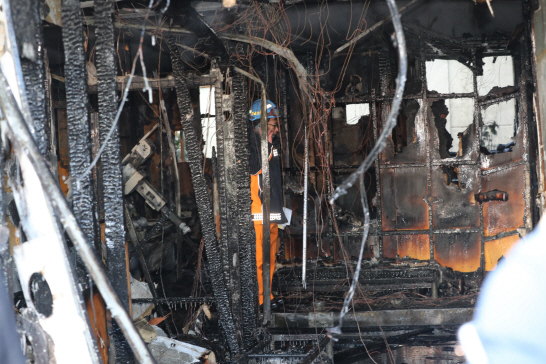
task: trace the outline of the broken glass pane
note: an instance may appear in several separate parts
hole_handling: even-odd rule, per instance
[[[427,87],[429,91],[435,91],[442,94],[451,93],[469,93],[473,92],[473,75],[472,71],[461,63],[455,60],[447,60],[437,59],[435,60],[426,62],[426,67]]]
[[[350,104],[346,105],[346,121],[348,125],[353,125],[358,124],[358,123],[363,115],[364,116],[369,115],[370,111],[369,110],[369,104],[365,103],[360,103],[362,104]]]
[[[480,149],[484,154],[491,154],[507,152],[511,152],[516,143],[511,139],[515,136],[516,128],[516,99],[510,99],[510,100],[496,104],[491,105],[486,108],[482,109],[482,120],[483,124],[481,132]]]
[[[478,92],[480,96],[487,95],[490,91],[495,92],[494,88],[503,88],[514,85],[514,76],[513,61],[511,56],[499,56],[495,57],[484,57],[483,60],[484,63],[483,68],[483,75],[477,77]]]

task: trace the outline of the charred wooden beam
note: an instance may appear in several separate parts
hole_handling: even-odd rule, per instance
[[[193,112],[191,107],[188,89],[184,77],[184,69],[178,49],[175,44],[174,39],[168,38],[168,44],[171,55],[178,104],[181,114],[182,123],[184,131],[189,162],[199,215],[201,221],[202,233],[209,263],[212,284],[218,310],[219,320],[232,357],[236,357],[240,352],[227,291],[223,276],[221,259],[216,240],[216,230],[211,201],[203,174],[203,157],[198,139],[193,126]]]
[[[49,123],[46,111],[46,100],[44,78],[43,49],[43,40],[41,22],[39,12],[39,1],[34,0],[20,2],[16,1],[11,3],[14,29],[17,43],[19,46],[19,55],[21,59],[21,66],[26,94],[23,98],[27,100],[32,121],[33,134],[42,155],[46,155],[48,148]]]
[[[90,128],[88,109],[88,102],[86,86],[87,82],[82,33],[82,21],[81,12],[78,0],[63,1],[62,14],[63,25],[62,30],[65,60],[66,88],[70,173],[73,183],[73,211],[81,225],[85,236],[88,243],[94,244],[96,248],[100,248],[96,241],[94,212],[90,207],[94,199],[90,174],[84,175],[91,162],[91,151]],[[80,183],[74,183],[77,178]]]
[[[125,252],[125,237],[123,203],[123,190],[120,149],[119,126],[114,130],[110,140],[105,139],[115,119],[117,108],[116,75],[116,68],[114,52],[114,33],[112,15],[112,2],[108,0],[95,0],[96,46],[96,59],[99,119],[99,138],[101,144],[108,143],[101,157],[105,234],[105,242],[107,253],[107,272],[114,289],[127,310],[129,310],[129,298]],[[116,358],[116,363],[134,363],[133,356],[121,332],[114,323],[113,330]]]
[[[247,82],[241,75],[235,74],[232,80],[234,131],[234,141],[236,165],[238,228],[239,254],[240,268],[242,324],[244,348],[247,350],[255,344],[255,330],[257,329],[258,307],[257,299],[258,295],[255,236],[250,215],[251,200],[250,193],[248,135],[248,116]]]
[[[240,265],[239,252],[238,216],[237,203],[237,179],[236,171],[237,163],[235,153],[232,82],[228,73],[225,79],[225,86],[223,92],[220,71],[221,70],[217,70],[218,76],[216,86],[216,112],[217,122],[219,114],[221,123],[216,125],[219,133],[221,128],[223,143],[223,169],[225,185],[224,191],[225,196],[220,196],[220,200],[224,199],[226,203],[226,219],[227,223],[226,236],[227,249],[224,257],[226,260],[229,268],[226,282],[230,291],[230,295],[234,320],[239,342],[242,343],[241,320],[242,322],[241,297]]]

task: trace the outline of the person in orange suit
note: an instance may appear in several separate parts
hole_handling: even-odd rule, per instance
[[[275,260],[277,248],[278,224],[285,224],[287,220],[283,210],[282,178],[278,136],[280,127],[279,112],[275,104],[267,99],[267,112],[268,124],[267,129],[269,158],[270,194],[270,284],[275,270]],[[263,304],[263,227],[262,192],[261,143],[261,129],[260,125],[261,109],[261,99],[254,102],[248,116],[254,127],[254,132],[250,132],[250,156],[251,194],[252,201],[251,208],[252,217],[256,233],[256,254],[260,305]],[[271,293],[270,299],[274,298]]]

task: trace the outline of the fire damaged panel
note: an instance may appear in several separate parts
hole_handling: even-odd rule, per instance
[[[484,176],[482,182],[482,191],[485,192],[494,190],[505,191],[508,195],[508,201],[492,201],[484,203],[483,210],[484,232],[484,236],[493,236],[503,232],[508,232],[524,226],[525,203],[523,194],[524,190],[524,183],[525,165],[519,165],[511,168],[506,169]]]
[[[480,226],[479,205],[475,203],[474,195],[478,190],[478,170],[473,166],[461,165],[456,167],[444,166],[433,167],[432,176],[432,200],[433,228],[438,229],[467,228],[476,228]]]
[[[407,168],[396,168],[382,169],[380,175],[381,179],[382,217],[382,225],[384,230],[413,230],[428,229],[429,225],[428,206],[424,199],[429,193],[427,182],[427,169],[418,167],[409,167]]]
[[[448,233],[446,234],[434,234],[434,257],[437,262],[443,266],[451,268],[456,271],[463,272],[474,272],[480,267],[481,245],[480,233]]]
[[[383,236],[383,249],[384,257],[389,258],[403,258],[405,257],[414,259],[425,260],[430,259],[430,239],[428,234],[418,234],[414,235],[403,235]]]
[[[464,113],[459,110],[449,110],[447,105],[452,103],[446,102],[446,100],[440,99],[430,103],[429,112],[429,130],[431,142],[431,156],[433,160],[449,159],[450,158],[457,160],[476,160],[478,152],[476,144],[476,133],[473,121],[473,114]],[[453,114],[450,119],[448,124],[448,115],[452,112]]]
[[[336,239],[334,245],[334,260],[346,261],[357,260],[360,253],[360,250],[362,238],[361,236],[343,236],[339,239]],[[378,257],[377,251],[378,245],[378,240],[377,236],[368,236],[365,246],[363,257],[365,259],[369,259],[374,257]]]
[[[390,138],[387,139],[386,146],[380,155],[381,161],[386,164],[426,162],[425,123],[424,110],[421,106],[422,100],[403,100],[397,120],[397,124],[393,130]]]
[[[484,245],[485,263],[485,267],[486,271],[494,270],[499,262],[512,247],[514,245],[518,242],[520,238],[519,234],[510,236],[485,242]]]

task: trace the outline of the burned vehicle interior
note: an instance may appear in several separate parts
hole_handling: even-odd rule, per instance
[[[546,95],[542,85],[545,16],[538,0],[346,0],[219,0],[215,1],[125,0],[3,0],[0,10],[0,111],[2,189],[0,211],[0,266],[27,363],[407,363],[465,363],[465,357],[457,351],[456,329],[471,319],[483,280],[515,244],[539,223],[544,203],[544,174],[541,112]],[[264,304],[258,302],[256,236],[250,206],[249,138],[256,134],[248,114],[255,100],[274,102],[279,111],[278,148],[280,152],[283,202],[289,222],[279,226],[277,242],[270,241],[269,224],[263,223]],[[263,216],[269,212],[271,170],[263,167]],[[268,246],[277,245],[272,276]],[[266,149],[261,150],[263,165],[269,165]],[[266,148],[267,135],[258,136]]]

